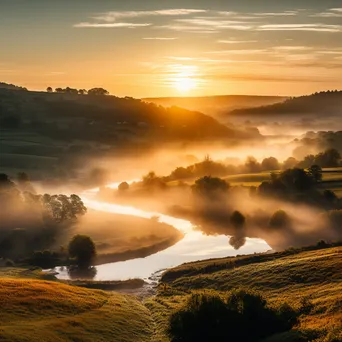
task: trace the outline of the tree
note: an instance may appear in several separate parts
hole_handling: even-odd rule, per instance
[[[277,159],[273,157],[269,157],[264,159],[263,160],[261,164],[262,170],[267,171],[274,170],[278,170],[280,169],[280,165]]]
[[[320,166],[323,167],[337,167],[339,166],[339,162],[341,158],[341,156],[339,152],[335,149],[328,149],[328,150],[315,156],[315,163]]]
[[[288,228],[290,223],[290,219],[287,213],[283,210],[278,210],[271,216],[269,224],[269,227],[273,229],[277,229]]]
[[[242,290],[235,290],[225,296],[212,291],[207,293],[195,293],[191,294],[187,302],[170,316],[167,332],[172,342],[204,342],[213,341],[217,342],[236,341],[245,341],[252,342],[261,340],[276,333],[290,330],[297,323],[298,317],[298,313],[286,304],[276,308],[271,308],[267,306],[267,301],[256,293]]]
[[[320,166],[316,165],[312,165],[312,166],[308,168],[308,174],[311,176],[315,183],[322,181],[322,168]]]
[[[129,190],[129,184],[126,182],[121,182],[118,187],[118,190],[121,192]]]
[[[83,235],[78,234],[73,237],[69,243],[68,248],[69,255],[73,258],[75,258],[78,266],[81,268],[87,268],[90,266],[96,255],[96,247],[93,241],[89,236]]]
[[[203,177],[198,179],[197,179],[192,187],[192,190],[194,194],[208,198],[214,198],[227,192],[229,188],[229,184],[224,180],[216,177],[206,176]]]
[[[106,89],[102,88],[93,88],[88,90],[88,95],[92,95],[99,96],[109,95],[109,93]]]
[[[245,167],[247,172],[252,173],[260,172],[261,170],[261,166],[255,158],[251,156],[249,156],[246,161],[245,163]]]
[[[87,94],[87,90],[85,89],[79,89],[78,92],[78,94],[83,95]]]
[[[240,229],[244,227],[245,223],[246,220],[244,215],[238,211],[234,211],[231,216],[230,219],[231,224],[237,229]]]
[[[68,197],[68,196],[60,194],[61,195],[52,195],[46,194],[42,196],[40,200],[43,206],[44,210],[44,217],[47,219],[51,219],[57,222],[71,221],[76,219],[78,216],[82,216],[86,213],[87,209],[84,204],[80,197],[74,194]]]
[[[47,87],[46,91],[49,93],[52,93],[53,91],[52,87]]]
[[[294,168],[298,163],[298,161],[293,157],[289,157],[289,158],[285,160],[283,164],[283,168],[284,170]]]

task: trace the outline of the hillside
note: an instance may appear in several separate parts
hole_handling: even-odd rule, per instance
[[[154,98],[143,98],[144,101],[153,103],[167,107],[174,106],[178,106],[192,110],[199,111],[215,117],[220,117],[220,114],[226,111],[231,111],[240,108],[248,108],[258,106],[264,106],[284,101],[287,97],[273,96],[264,96],[242,95],[223,95],[219,96],[190,97],[176,97]]]
[[[48,176],[52,178],[76,178],[75,172],[84,166],[87,160],[100,157],[129,156],[141,157],[144,152],[167,146],[182,147],[193,144],[218,141],[230,143],[243,142],[249,139],[261,138],[257,130],[241,130],[230,128],[221,124],[213,118],[201,113],[176,107],[165,108],[136,99],[111,96],[101,96],[48,93],[0,89],[0,132],[1,172],[13,175],[21,171],[27,171],[35,180]]]
[[[163,332],[167,323],[167,318],[170,313],[185,301],[190,292],[209,289],[221,291],[228,291],[235,288],[247,288],[259,291],[272,305],[276,306],[285,301],[294,307],[299,307],[303,300],[307,301],[307,312],[300,317],[300,323],[292,331],[275,336],[266,341],[306,342],[304,341],[326,342],[341,341],[342,335],[342,312],[341,308],[342,300],[342,247],[336,247],[314,250],[294,250],[280,253],[207,260],[181,265],[164,273],[162,279],[165,285],[160,286],[158,295],[155,300],[150,300],[147,304],[151,310],[159,328],[159,341],[168,341]]]
[[[85,342],[102,341],[129,342],[133,341],[150,342],[153,329],[153,322],[147,309],[132,296],[122,295],[116,293],[85,289],[53,282],[30,279],[0,278],[0,300],[1,304],[0,311],[0,340],[4,342],[28,342],[32,341],[59,342],[74,341]]]
[[[234,110],[227,115],[232,116],[244,116],[253,115],[257,116],[290,115],[296,115],[300,114],[303,115],[318,114],[322,115],[322,113],[329,115],[335,115],[337,116],[342,114],[342,91],[329,91],[312,94],[310,95],[287,99],[285,101],[265,106],[261,106],[253,108],[239,109]]]

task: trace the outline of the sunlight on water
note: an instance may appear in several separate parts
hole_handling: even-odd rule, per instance
[[[129,215],[148,219],[154,217],[158,217],[159,222],[165,223],[171,225],[185,234],[184,238],[173,246],[144,258],[140,258],[119,262],[104,264],[96,267],[97,273],[94,280],[124,280],[132,278],[141,278],[148,281],[153,273],[188,262],[206,259],[257,253],[264,252],[271,249],[269,245],[263,240],[259,239],[251,239],[247,238],[245,245],[237,251],[229,244],[229,236],[220,235],[214,236],[208,236],[195,229],[191,222],[189,221],[154,212],[145,211],[131,206],[121,205],[99,201],[92,198],[100,190],[96,189],[91,189],[83,193],[81,197],[84,203],[88,208],[99,211],[125,215]],[[58,278],[63,279],[68,279],[69,275],[65,268],[57,268],[59,273]],[[118,183],[113,183],[107,187],[117,187]]]

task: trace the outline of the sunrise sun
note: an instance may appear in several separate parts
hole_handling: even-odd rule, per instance
[[[174,86],[178,91],[183,92],[187,92],[195,88],[196,87],[196,83],[195,80],[189,77],[181,77],[177,79],[176,79],[174,83]]]

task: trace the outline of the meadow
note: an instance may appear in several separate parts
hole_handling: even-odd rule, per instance
[[[158,294],[155,298],[148,300],[146,304],[150,309],[158,327],[156,335],[156,341],[168,342],[168,337],[164,334],[168,321],[168,316],[186,301],[190,293],[214,290],[224,293],[236,288],[247,288],[259,292],[267,299],[271,306],[279,306],[284,301],[296,309],[305,303],[307,308],[306,313],[301,315],[299,323],[292,331],[275,336],[264,341],[270,342],[282,341],[293,342],[316,341],[329,342],[342,341],[342,247],[322,249],[305,251],[276,253],[272,255],[264,254],[265,255],[207,260],[181,265],[164,273]]]
[[[146,342],[150,341],[153,330],[153,321],[147,308],[132,296],[97,290],[91,290],[59,283],[32,279],[0,278],[0,300],[1,304],[0,313],[1,320],[0,327],[0,340],[6,342],[53,341],[57,342],[76,341],[88,342],[97,341],[111,341],[126,342],[133,341]]]

